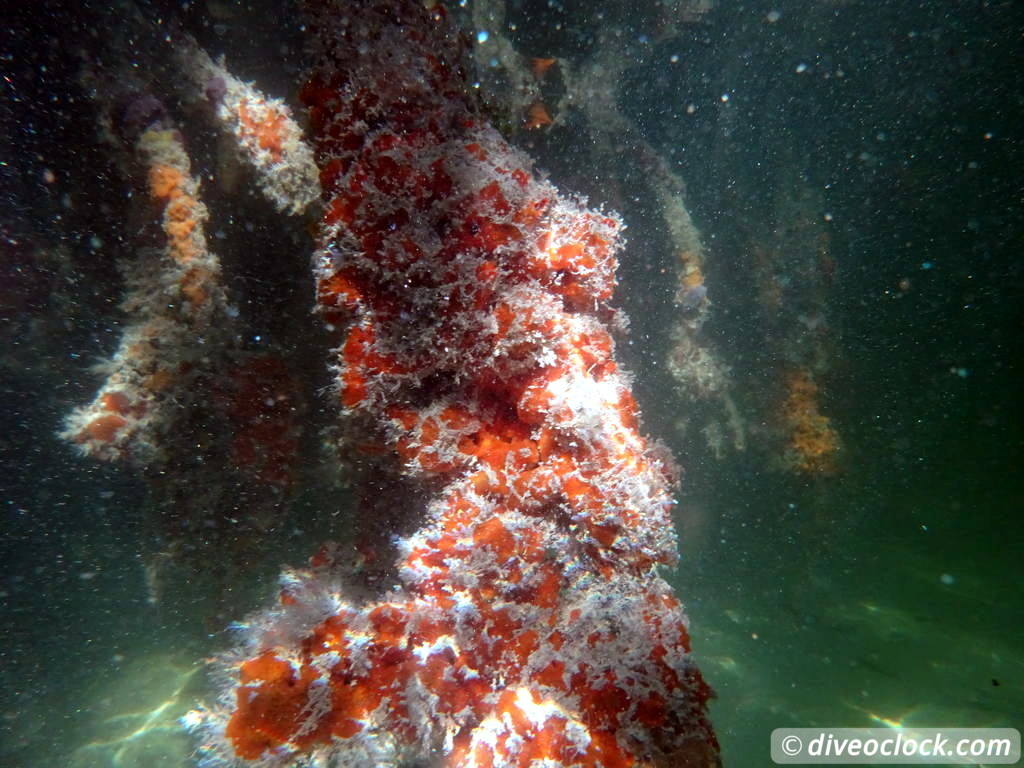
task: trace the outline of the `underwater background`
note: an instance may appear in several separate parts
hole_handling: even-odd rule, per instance
[[[644,414],[644,431],[667,444],[684,471],[676,516],[683,562],[669,578],[687,609],[699,664],[717,694],[711,712],[727,766],[765,765],[771,729],[786,726],[1023,726],[1024,701],[1021,360],[1024,348],[1023,94],[1018,77],[1024,7],[999,0],[713,2],[471,1],[454,10],[474,49],[482,101],[495,123],[561,187],[621,212],[628,226],[616,300],[633,322],[618,346]],[[208,127],[186,109],[183,121],[210,212],[209,235],[232,277],[249,333],[241,347],[284,358],[299,438],[286,489],[226,468],[198,447],[159,472],[82,458],[60,435],[67,412],[92,397],[100,379],[90,367],[115,349],[121,320],[119,259],[133,247],[130,186],[98,132],[96,108],[81,73],[159,65],[131,47],[133,16],[184,28],[243,79],[293,104],[304,75],[303,17],[290,3],[214,1],[131,5],[51,3],[6,9],[0,34],[0,487],[4,518],[0,549],[0,765],[191,766],[193,745],[177,719],[208,695],[202,661],[232,643],[226,627],[270,600],[282,564],[302,564],[325,538],[345,539],[355,509],[353,484],[334,454],[326,340],[311,310],[310,235],[303,221],[284,221],[258,199]],[[526,96],[498,42],[535,67]],[[216,427],[192,422],[183,430],[190,438]],[[680,250],[678,229],[700,242]],[[669,214],[685,203],[686,225]]]

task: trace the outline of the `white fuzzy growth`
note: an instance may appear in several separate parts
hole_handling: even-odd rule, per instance
[[[451,596],[454,601],[454,605],[452,611],[456,619],[457,623],[463,623],[480,618],[479,610],[473,598],[468,592],[460,590],[451,591]]]
[[[444,635],[439,637],[432,643],[426,643],[418,645],[413,648],[413,653],[417,658],[421,664],[425,664],[430,657],[436,653],[441,653],[447,649],[454,653],[456,657],[459,655],[460,650],[455,638],[450,635]]]
[[[311,682],[307,694],[307,703],[300,715],[303,720],[302,724],[293,736],[293,741],[314,730],[319,724],[321,720],[333,710],[332,691],[329,679],[317,678]]]
[[[571,719],[566,723],[565,730],[565,735],[567,739],[580,754],[585,753],[591,744],[592,739],[586,726],[582,723],[575,719]]]
[[[620,397],[620,387],[613,377],[607,377],[601,381],[585,375],[570,375],[557,379],[549,385],[549,391],[552,395],[552,405],[555,412],[565,409],[571,412],[573,425],[586,435],[598,436],[607,431],[611,425],[618,425],[621,421],[613,407]]]
[[[560,708],[554,701],[546,700],[539,702],[535,701],[529,689],[525,688],[519,688],[516,693],[516,705],[530,721],[534,728],[540,731],[551,717],[560,717],[565,719],[565,715]]]
[[[481,744],[485,745],[493,751],[500,737],[506,733],[508,729],[502,720],[494,716],[491,716],[482,721],[473,731],[472,738],[472,747]],[[471,746],[470,753],[473,751]]]

